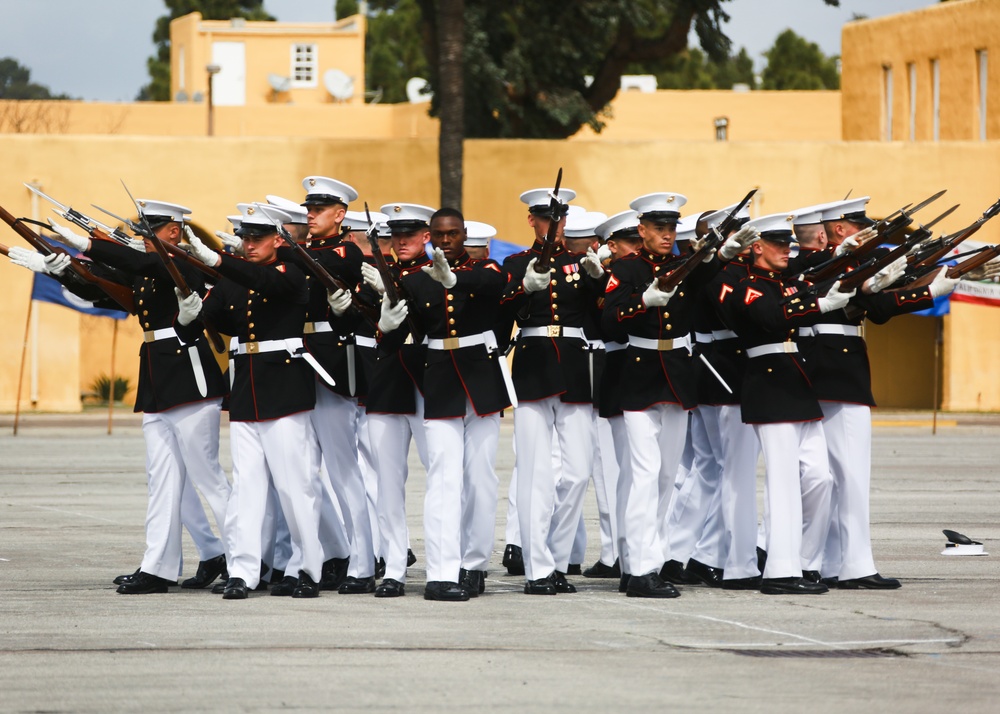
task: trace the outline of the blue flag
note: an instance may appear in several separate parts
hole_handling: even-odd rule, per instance
[[[91,303],[73,294],[56,280],[48,275],[41,273],[35,273],[32,290],[31,299],[64,306],[89,315],[111,317],[117,319],[125,319],[129,316],[127,312],[120,310],[97,308]],[[62,245],[43,237],[46,242],[63,249]],[[64,248],[74,257],[80,257],[76,251],[70,248]]]

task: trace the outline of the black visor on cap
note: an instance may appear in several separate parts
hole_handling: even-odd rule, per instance
[[[277,232],[277,228],[273,225],[267,224],[251,224],[243,223],[240,228],[235,231],[235,235],[242,237],[263,237]]]
[[[639,216],[640,220],[655,224],[676,224],[680,217],[679,212],[671,211],[651,211],[643,213]]]
[[[765,231],[760,234],[760,238],[773,243],[784,244],[789,244],[793,242],[793,235],[791,231],[780,230],[778,231]]]
[[[630,226],[613,232],[608,236],[608,240],[624,241],[628,242],[641,241],[641,237],[636,227]]]
[[[154,215],[146,214],[144,217],[152,229],[157,229],[171,222],[182,222],[170,216]]]
[[[553,218],[553,211],[550,203],[538,204],[529,207],[529,213],[536,216],[549,219]],[[556,210],[560,219],[568,214],[568,204],[560,204]]]
[[[343,198],[329,194],[308,194],[301,205],[304,207],[312,205],[318,205],[322,206],[333,205],[343,205],[346,207],[348,204]]]
[[[862,211],[850,213],[844,214],[843,219],[862,226],[865,227],[875,225],[875,222]]]
[[[386,222],[392,234],[405,234],[428,228],[428,224],[424,221],[413,219],[407,219],[403,220],[391,220]]]

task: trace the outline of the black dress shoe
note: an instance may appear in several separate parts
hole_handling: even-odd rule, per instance
[[[349,565],[349,558],[335,558],[325,561],[322,568],[321,579],[319,585],[321,590],[339,590],[340,586],[346,578]]]
[[[609,566],[598,560],[594,565],[582,571],[582,576],[589,578],[619,578],[621,574],[617,566]]]
[[[707,565],[692,558],[689,560],[685,569],[685,575],[689,578],[709,587],[720,587],[723,577],[723,569]]]
[[[568,564],[566,573],[564,574],[571,575],[582,575],[582,568],[581,564]]]
[[[508,544],[503,555],[502,564],[507,570],[510,575],[525,575],[522,551],[520,546]]]
[[[872,575],[860,578],[844,580],[839,580],[836,586],[840,589],[897,589],[901,587],[901,583],[898,579],[892,578],[886,578],[877,573]]]
[[[267,579],[270,584],[275,584],[281,582],[285,577],[285,570],[272,570],[269,575]]]
[[[658,573],[654,573],[638,576],[633,575],[629,581],[626,592],[626,597],[659,598],[675,598],[680,596],[680,592],[671,584],[663,580]]]
[[[730,579],[723,579],[721,582],[721,588],[727,590],[753,590],[755,591],[760,589],[762,580],[760,576],[751,577]]]
[[[767,558],[767,552],[763,548],[757,547],[756,549],[757,559],[757,563],[759,572],[763,573],[766,564]]]
[[[226,562],[224,554],[208,560],[199,562],[198,568],[195,576],[187,579],[181,583],[181,587],[187,589],[203,589],[215,581],[226,569]]]
[[[700,584],[700,581],[694,578],[685,572],[684,564],[676,560],[670,560],[663,565],[659,573],[660,580],[677,585],[694,584]]]
[[[248,588],[246,582],[241,578],[229,578],[226,584],[223,594],[223,599],[248,599]]]
[[[384,579],[375,590],[374,596],[378,598],[383,598],[400,597],[405,595],[405,584],[394,579]]]
[[[627,573],[623,573],[620,578],[618,590],[619,593],[627,593],[628,584],[631,578],[631,575]]]
[[[456,582],[438,581],[431,581],[426,584],[424,594],[424,600],[449,601],[467,601],[470,597],[469,593]]]
[[[830,589],[838,588],[839,578],[835,576],[833,577],[822,577],[820,581]]]
[[[378,558],[375,563],[374,576],[376,579],[380,579],[384,578],[386,569],[386,564],[384,558]]]
[[[807,581],[813,583],[821,583],[821,578],[820,571],[816,570],[802,570],[802,578]]]
[[[142,569],[138,568],[132,573],[119,575],[114,578],[113,584],[118,585],[128,582],[137,576],[138,576]]]
[[[553,581],[552,576],[527,581],[524,587],[524,593],[531,595],[555,595],[557,591]]]
[[[353,576],[347,576],[338,589],[339,594],[369,594],[375,592],[375,578],[371,576],[363,578],[357,578]]]
[[[290,575],[288,576],[283,576],[281,580],[270,586],[270,595],[275,596],[291,596],[295,590],[299,580]]]
[[[565,574],[558,571],[555,571],[552,577],[553,584],[557,593],[569,594],[578,592],[575,586],[568,582],[565,577]]]
[[[319,584],[312,579],[305,571],[300,570],[297,583],[292,594],[292,598],[314,598],[319,596],[320,589]]]
[[[408,548],[407,553],[407,567],[410,567],[416,563],[417,559],[415,555],[412,550]]]
[[[459,585],[467,590],[471,598],[474,598],[485,591],[485,579],[486,571],[460,569],[459,578]]]
[[[117,593],[122,594],[148,594],[167,593],[169,585],[177,583],[144,572],[140,572],[127,581],[122,583],[117,589]]]
[[[215,583],[212,588],[212,594],[223,594],[225,590],[226,586],[228,582],[228,577],[226,580]]]
[[[787,577],[785,578],[764,578],[761,583],[760,592],[764,594],[822,594],[828,592],[827,586],[821,583],[813,583],[801,577]]]

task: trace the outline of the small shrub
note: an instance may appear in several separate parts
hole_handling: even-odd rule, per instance
[[[92,383],[90,387],[91,391],[97,395],[101,401],[106,402],[108,401],[110,389],[110,377],[106,374],[100,374]],[[114,381],[114,401],[119,402],[123,400],[130,388],[128,377],[116,377]]]

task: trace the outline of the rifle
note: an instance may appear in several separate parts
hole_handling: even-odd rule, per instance
[[[168,243],[164,243],[165,250],[172,256],[181,260],[193,268],[198,270],[216,282],[223,277],[220,273],[188,254],[182,247]],[[118,229],[114,229],[108,234],[108,227],[93,219],[89,219],[101,230],[89,229],[92,237],[100,239],[109,239],[114,235],[114,239],[120,241],[119,235],[128,239],[128,235]],[[136,236],[148,237],[146,229],[141,225],[134,222],[129,219],[121,217],[103,208],[92,204],[95,208],[128,226]]]
[[[369,243],[374,261],[383,283],[385,298],[389,300],[391,306],[395,306],[401,298],[401,286],[397,285],[383,253],[378,243],[377,228],[371,217],[367,202],[365,202],[365,212],[369,226],[366,232],[366,237]],[[407,313],[407,320],[414,342],[418,342],[421,332],[412,313]]]
[[[0,244],[0,254],[2,254],[5,256],[9,256],[9,251],[8,247],[1,243]]]
[[[360,302],[353,288],[338,278],[332,275],[299,243],[295,241],[284,226],[279,217],[275,217],[266,204],[255,203],[254,205],[268,218],[273,222],[278,233],[293,250],[308,270],[314,274],[330,293],[340,290],[346,290],[352,297],[352,304],[373,327],[377,324],[377,319],[373,317],[370,307]]]
[[[974,234],[989,220],[1000,212],[1000,199],[984,212],[978,219],[968,226],[950,235],[942,237],[932,242],[923,249],[912,254],[908,262],[908,270],[914,278],[920,278],[930,269],[934,268],[939,261],[949,255],[956,246]]]
[[[71,257],[69,268],[72,272],[84,281],[97,287],[129,314],[135,314],[134,296],[131,287],[124,285],[96,276],[87,269],[82,262],[75,258]],[[24,224],[29,219],[15,218],[0,205],[0,220],[6,223],[27,242],[39,252],[46,256],[56,253],[69,255],[68,251],[61,248],[51,246],[47,243],[37,234]]]
[[[972,252],[971,256],[953,266],[947,268],[946,277],[951,278],[958,278],[992,260],[1000,254],[1000,245],[989,245]],[[925,275],[905,286],[905,289],[913,289],[927,286],[931,283],[936,275],[936,271],[932,270]]]
[[[942,190],[913,207],[909,204],[901,208],[875,224],[877,234],[869,241],[850,252],[840,256],[835,256],[820,264],[806,269],[787,278],[792,279],[798,278],[808,275],[808,280],[815,281],[825,280],[833,275],[841,273],[854,260],[861,260],[883,243],[892,240],[912,222],[912,215],[939,198],[947,190]]]
[[[535,272],[547,274],[550,270],[552,256],[556,247],[555,241],[558,230],[558,226],[565,214],[565,206],[558,198],[562,175],[562,168],[560,167],[550,200],[550,223],[544,239],[541,253],[534,266]]]
[[[683,260],[673,271],[657,279],[657,286],[660,290],[668,292],[676,287],[698,267],[710,253],[713,253],[724,240],[724,236],[734,227],[737,220],[736,216],[739,212],[752,198],[758,189],[754,188],[745,196],[717,227],[713,228],[696,251]]]
[[[187,298],[193,293],[177,267],[167,254],[164,243],[155,233],[147,220],[140,204],[136,201],[122,180],[123,186],[130,199],[137,208],[138,214],[144,228],[148,233],[147,237],[151,242],[160,260],[183,298]],[[202,315],[202,321],[205,332],[216,352],[222,353],[226,351],[226,346],[221,337],[211,324]]]

